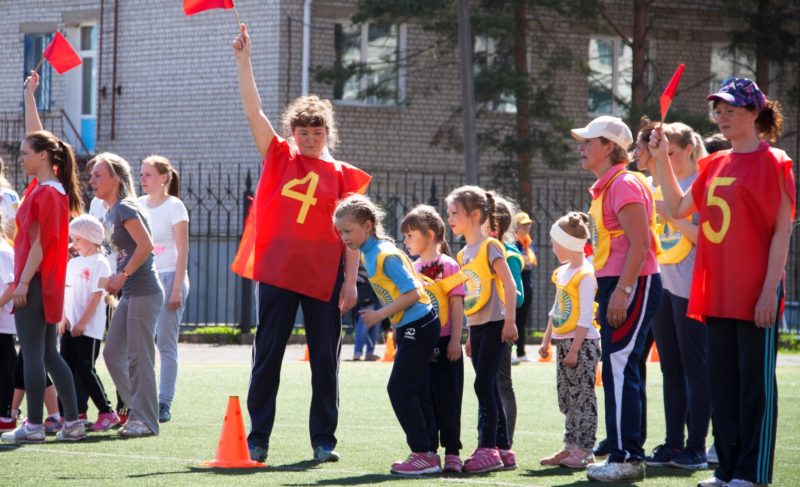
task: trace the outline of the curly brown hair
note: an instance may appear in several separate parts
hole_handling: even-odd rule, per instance
[[[290,104],[284,110],[281,118],[284,135],[287,139],[291,139],[294,129],[298,127],[325,127],[327,131],[327,146],[329,150],[334,150],[338,141],[338,134],[334,118],[334,110],[333,105],[329,100],[320,98],[316,95],[310,95],[297,98]]]

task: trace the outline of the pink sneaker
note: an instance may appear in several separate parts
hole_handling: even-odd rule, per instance
[[[501,459],[503,463],[503,470],[516,470],[517,466],[515,453],[509,449],[507,450],[499,449],[498,452]]]
[[[95,423],[91,427],[91,431],[96,432],[103,432],[107,431],[120,423],[120,418],[116,412],[112,411],[107,413],[100,413]]]
[[[390,470],[392,474],[407,475],[415,475],[437,473],[441,473],[441,458],[433,452],[417,453],[412,452],[406,460],[401,462],[395,462],[392,466]]]
[[[445,458],[443,472],[449,472],[462,473],[462,461],[458,455],[445,455]]]
[[[474,473],[482,473],[502,469],[504,466],[503,462],[497,449],[493,448],[477,448],[473,454],[465,461],[463,468],[463,472]]]
[[[540,459],[540,464],[544,466],[560,466],[563,460],[570,456],[571,452],[565,449],[555,453],[547,457]]]
[[[586,468],[595,461],[592,449],[586,450],[578,448],[570,452],[570,455],[560,461],[560,465],[566,467],[578,469]]]

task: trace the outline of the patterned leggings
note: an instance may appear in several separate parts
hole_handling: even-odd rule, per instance
[[[579,352],[577,366],[573,368],[565,367],[562,362],[567,355],[572,345],[573,339],[552,339],[557,348],[557,386],[559,409],[566,416],[565,423],[564,442],[566,446],[573,445],[586,450],[591,450],[595,444],[598,419],[597,400],[595,390],[595,371],[601,356],[600,339],[588,339],[584,341]]]

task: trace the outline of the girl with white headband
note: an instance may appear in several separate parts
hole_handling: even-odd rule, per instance
[[[599,327],[594,319],[597,285],[593,265],[584,257],[584,248],[589,237],[589,216],[583,213],[570,212],[554,223],[550,231],[553,251],[562,266],[556,269],[551,278],[557,289],[554,305],[549,315],[548,324],[539,353],[543,357],[547,357],[552,340],[557,349],[557,385],[559,410],[566,415],[563,450],[540,460],[541,464],[547,466],[564,466],[574,468],[585,468],[594,462],[593,450],[598,422],[595,388],[595,371],[601,355]]]

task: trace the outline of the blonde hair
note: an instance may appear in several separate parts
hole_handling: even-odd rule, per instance
[[[590,219],[588,215],[582,212],[572,211],[563,216],[557,220],[556,224],[570,236],[581,239],[588,239],[590,235],[589,229]]]
[[[108,152],[103,152],[98,154],[88,162],[87,167],[90,172],[94,166],[99,163],[104,163],[108,168],[112,176],[118,177],[120,181],[118,189],[118,195],[119,199],[127,199],[136,203],[136,193],[131,170],[129,163],[119,155]]]
[[[334,221],[339,220],[347,216],[353,218],[358,224],[363,225],[368,221],[372,223],[373,228],[372,235],[380,239],[391,240],[383,229],[382,222],[385,217],[385,212],[376,205],[369,197],[357,194],[353,194],[340,201],[337,205],[334,214]]]
[[[439,244],[439,252],[451,256],[449,246],[445,240],[445,224],[442,218],[439,214],[432,206],[421,204],[411,210],[402,220],[400,227],[402,233],[406,233],[413,230],[417,230],[423,233],[429,231],[433,232],[436,243]]]
[[[334,150],[338,142],[338,134],[334,118],[334,109],[332,103],[326,99],[321,99],[316,95],[310,95],[297,98],[290,104],[284,110],[281,118],[283,131],[287,139],[291,140],[295,128],[300,127],[324,127],[327,132],[327,146],[330,151]]]
[[[161,175],[168,175],[167,186],[167,193],[172,196],[179,198],[180,190],[180,184],[178,172],[167,158],[159,155],[152,155],[142,160],[142,164],[146,164],[151,166]]]
[[[698,161],[708,155],[702,137],[689,126],[683,123],[676,122],[665,125],[664,130],[666,136],[669,142],[673,143],[684,149],[690,145],[693,147],[690,159],[693,165],[696,165]]]
[[[466,185],[455,189],[447,196],[446,200],[447,204],[459,204],[468,214],[477,209],[480,213],[480,219],[479,223],[482,225],[488,221],[489,223],[488,228],[491,233],[497,231],[496,214],[496,206],[494,196],[489,192],[477,186]]]

